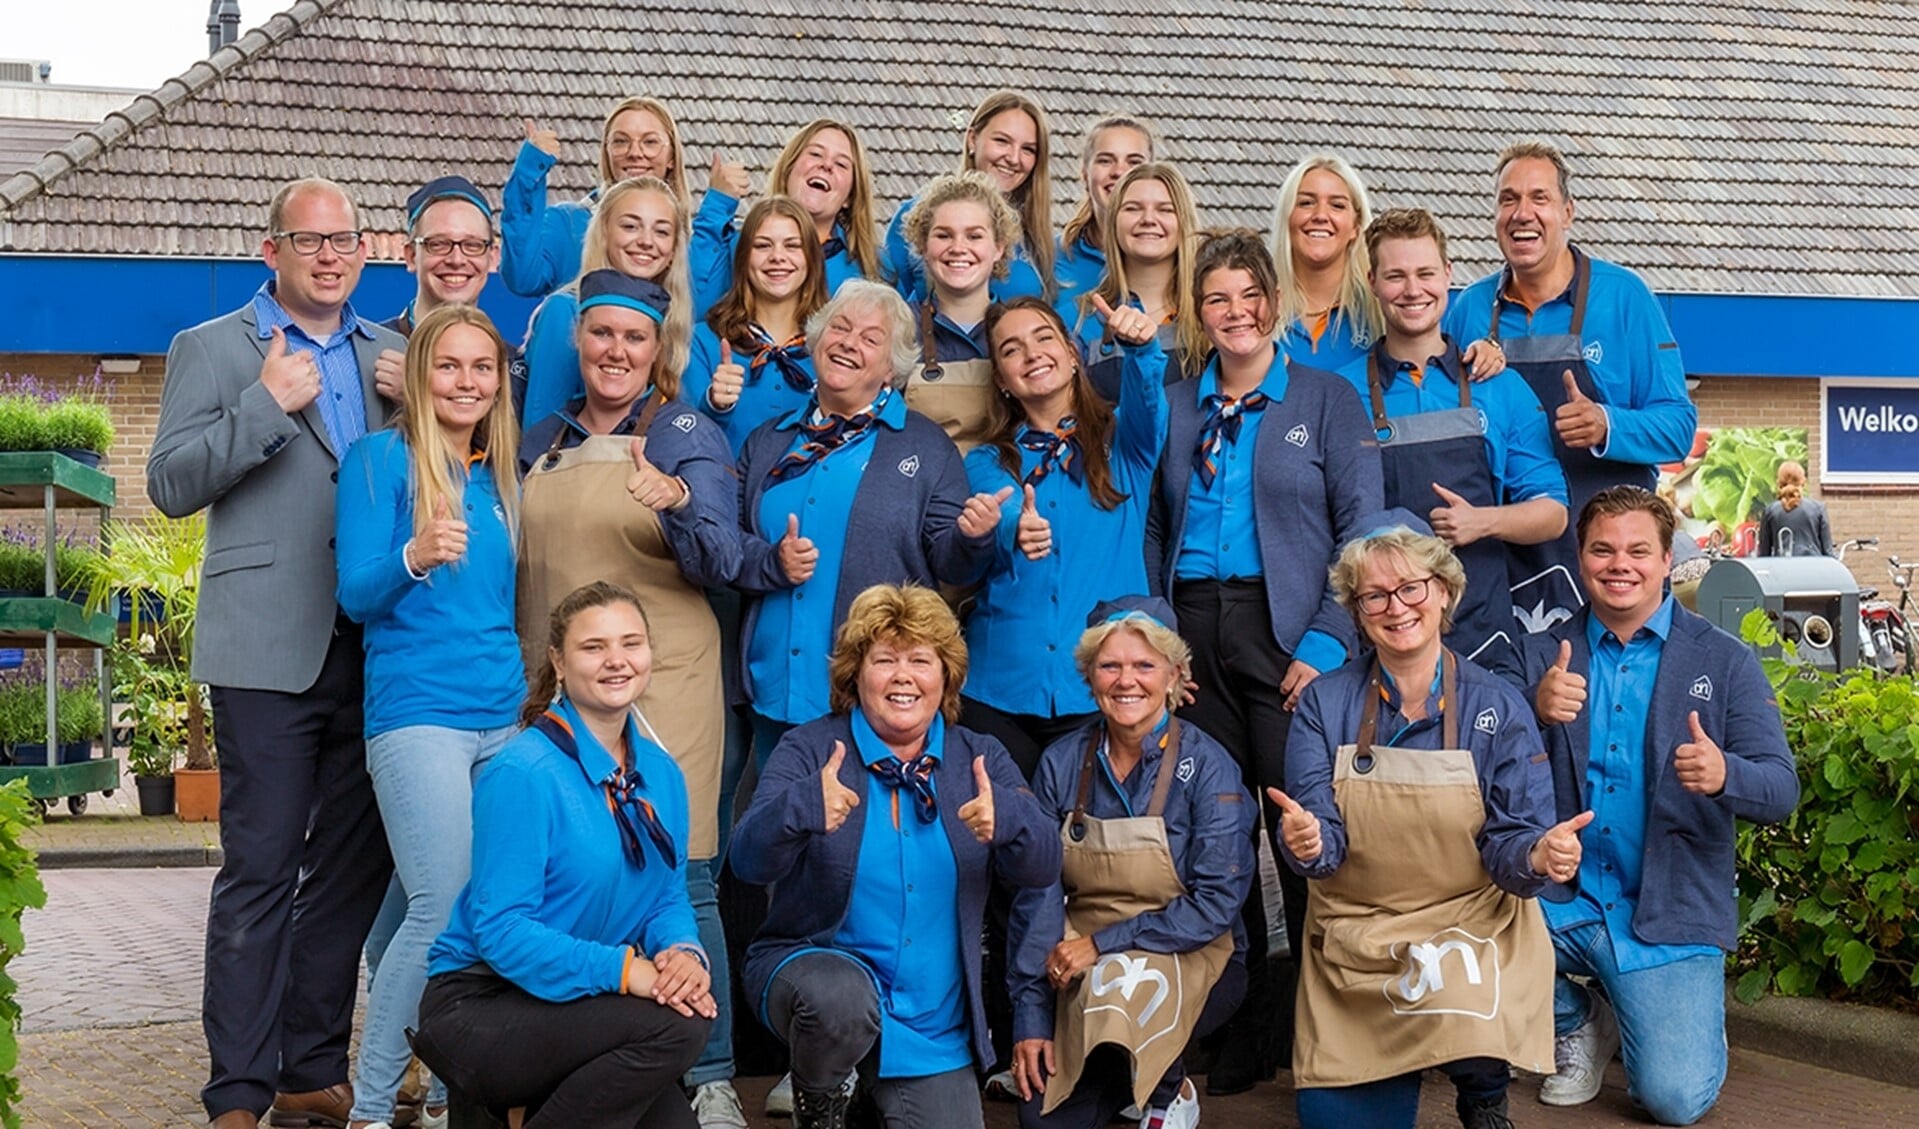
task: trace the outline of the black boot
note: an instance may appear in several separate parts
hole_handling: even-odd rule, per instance
[[[1473,1098],[1461,1093],[1456,1098],[1456,1110],[1464,1129],[1514,1129],[1514,1125],[1508,1114],[1508,1102],[1505,1093],[1493,1098]]]
[[[810,1092],[796,1089],[794,1097],[793,1129],[847,1129],[847,1114],[850,1101],[849,1095],[842,1089],[826,1092]]]

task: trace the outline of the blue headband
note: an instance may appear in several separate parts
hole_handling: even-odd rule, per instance
[[[494,211],[479,189],[470,181],[463,177],[450,175],[434,179],[410,195],[407,201],[408,227],[410,231],[430,204],[443,200],[452,199],[464,200],[474,205],[491,221]]]
[[[644,279],[633,278],[611,269],[591,271],[580,279],[578,309],[581,313],[598,306],[615,306],[640,312],[658,323],[663,323],[671,301],[669,294],[657,284]]]

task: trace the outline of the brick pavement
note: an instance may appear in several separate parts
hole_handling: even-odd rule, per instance
[[[26,1019],[18,1071],[25,1089],[24,1124],[41,1129],[180,1126],[202,1121],[195,1096],[204,1076],[204,1049],[197,1017],[205,897],[213,871],[204,868],[48,872],[49,906],[27,917],[28,951],[14,963]],[[1919,1124],[1919,1092],[1735,1048],[1726,1097],[1703,1125],[1729,1127],[1818,1125],[1822,1129],[1911,1129]],[[1646,1124],[1632,1113],[1616,1063],[1599,1100],[1576,1110],[1554,1110],[1535,1104],[1536,1080],[1520,1080],[1514,1090],[1514,1119],[1525,1129],[1605,1129]],[[1291,1090],[1283,1080],[1230,1099],[1202,1099],[1208,1129],[1287,1129],[1294,1125]],[[1457,1124],[1443,1079],[1428,1086],[1419,1129],[1448,1129]],[[739,1088],[755,1112],[771,1079],[740,1079]],[[1011,1106],[988,1105],[988,1129],[1010,1129],[1015,1123]],[[755,1117],[755,1127],[789,1125]]]
[[[218,823],[182,823],[172,817],[143,817],[137,814],[137,796],[131,775],[126,773],[111,798],[91,793],[85,815],[70,816],[63,805],[53,808],[43,824],[30,830],[24,840],[41,854],[43,867],[180,866],[202,867],[220,863]]]

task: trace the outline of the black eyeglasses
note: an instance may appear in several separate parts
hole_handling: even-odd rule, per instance
[[[274,239],[285,240],[298,255],[310,256],[318,253],[323,245],[329,245],[335,253],[342,255],[352,254],[360,248],[364,239],[364,233],[358,230],[327,233],[304,231],[282,231],[271,233]]]
[[[1369,615],[1378,615],[1385,612],[1394,598],[1407,608],[1420,607],[1430,596],[1430,584],[1437,576],[1429,575],[1401,585],[1391,591],[1371,591],[1358,594],[1355,598],[1355,602],[1361,611]]]
[[[427,254],[438,257],[448,255],[456,246],[464,256],[470,259],[477,259],[487,254],[493,246],[493,240],[474,238],[458,239],[440,236],[416,237],[412,241],[415,246],[424,250]]]

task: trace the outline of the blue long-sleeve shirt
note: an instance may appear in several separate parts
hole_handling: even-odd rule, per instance
[[[368,435],[349,450],[339,469],[335,516],[337,600],[343,612],[365,626],[365,734],[372,736],[405,726],[428,725],[460,729],[494,728],[512,724],[525,693],[524,670],[515,622],[515,548],[489,465],[476,459],[467,466],[461,517],[468,525],[468,548],[462,559],[431,569],[424,580],[415,579],[404,564],[403,551],[414,530],[413,491],[409,451],[399,431],[385,430]]]
[[[1021,475],[1019,482],[1002,467],[996,447],[982,445],[968,454],[965,465],[971,491],[992,494],[1010,485],[1015,493],[1002,508],[989,570],[966,629],[972,660],[966,691],[969,697],[1006,712],[1051,718],[1094,710],[1093,699],[1073,660],[1073,643],[1090,612],[1100,601],[1146,591],[1144,544],[1154,471],[1166,434],[1168,409],[1156,374],[1165,362],[1156,342],[1129,350],[1108,460],[1115,489],[1126,497],[1110,511],[1095,504],[1084,482],[1075,483],[1063,469],[1053,468],[1035,487],[1037,511],[1052,524],[1053,551],[1037,561],[1027,559],[1016,543],[1022,498],[1020,484],[1039,462],[1040,452],[1019,448]]]
[[[1163,814],[1169,850],[1186,893],[1159,909],[1111,924],[1091,937],[1101,954],[1133,949],[1164,953],[1195,952],[1230,930],[1238,959],[1247,945],[1239,913],[1256,867],[1251,838],[1256,811],[1232,756],[1196,726],[1182,723],[1179,747],[1163,753],[1156,733],[1145,742],[1142,758],[1124,781],[1115,779],[1103,744],[1086,814],[1102,820],[1144,815],[1161,771],[1174,771]],[[1064,938],[1066,894],[1062,881],[1018,892],[1009,922],[1008,987],[1014,1009],[1013,1039],[1053,1038],[1056,995],[1045,974],[1045,956]],[[1034,795],[1045,817],[1059,828],[1076,805],[1080,768],[1089,737],[1106,723],[1098,719],[1051,744],[1044,753],[1034,778]]]
[[[540,297],[573,280],[580,272],[583,241],[598,193],[596,189],[580,202],[547,203],[547,177],[557,158],[529,142],[522,142],[503,190],[500,218],[502,240],[501,277],[508,290],[519,296]]]
[[[1496,886],[1520,896],[1535,896],[1545,887],[1545,879],[1533,872],[1529,852],[1555,822],[1552,774],[1528,701],[1504,680],[1462,659],[1456,679],[1457,702],[1443,702],[1443,709],[1459,719],[1458,738],[1472,755],[1486,818],[1475,838],[1483,865]],[[1339,746],[1356,741],[1366,696],[1374,693],[1367,665],[1355,664],[1309,683],[1294,718],[1286,746],[1285,792],[1320,821],[1321,855],[1304,863],[1280,843],[1282,859],[1296,872],[1310,878],[1330,877],[1343,864],[1350,850],[1348,832],[1335,800],[1333,780]],[[1428,696],[1426,719],[1408,723],[1400,712],[1400,688],[1388,686],[1389,700],[1381,703],[1377,725],[1378,744],[1400,749],[1438,749],[1443,739],[1438,691],[1421,685],[1415,692]]]
[[[736,348],[733,352],[734,361],[747,369],[741,394],[733,406],[724,410],[713,407],[708,398],[714,371],[720,362],[720,340],[709,324],[702,320],[696,327],[690,344],[688,364],[682,375],[682,397],[720,426],[736,459],[748,436],[762,423],[808,406],[812,391],[795,389],[770,362],[756,373],[751,367],[752,355]],[[798,361],[810,378],[814,372],[814,361],[809,353]]]
[[[568,703],[556,707],[579,745],[577,763],[536,729],[522,732],[488,763],[475,783],[473,799],[474,846],[471,875],[427,961],[430,976],[482,965],[539,999],[556,1002],[621,991],[628,945],[650,959],[669,947],[699,944],[699,933],[685,885],[685,846],[688,840],[688,802],[684,780],[672,757],[642,736],[629,717],[625,739],[632,765],[644,780],[639,795],[651,804],[675,847],[676,864],[664,859],[651,839],[642,836],[648,865],[639,868],[628,858],[604,784],[619,768],[611,754],[601,747]]]
[[[1588,257],[1591,267],[1587,307],[1581,340],[1583,355],[1608,419],[1607,441],[1592,454],[1619,462],[1652,465],[1683,460],[1691,451],[1698,419],[1685,388],[1685,372],[1680,350],[1656,297],[1638,274],[1616,264]],[[1509,278],[1504,270],[1477,280],[1451,301],[1445,319],[1445,330],[1455,341],[1473,341],[1490,335],[1494,299]],[[1501,340],[1570,333],[1574,295],[1572,285],[1530,314],[1520,302],[1506,301],[1498,329]]]
[[[1056,294],[1055,305],[1067,326],[1072,327],[1078,319],[1081,299],[1095,290],[1103,279],[1107,266],[1106,256],[1101,249],[1095,247],[1082,236],[1069,245],[1056,241],[1055,267]]]
[[[584,387],[575,335],[578,318],[578,296],[569,289],[552,292],[538,306],[531,317],[522,350],[527,372],[527,383],[521,418],[524,425],[530,427],[564,408],[568,401],[583,394]]]
[[[1313,328],[1300,320],[1295,320],[1284,327],[1280,340],[1283,350],[1303,363],[1328,371],[1339,372],[1355,360],[1364,358],[1373,346],[1374,339],[1369,329],[1357,319],[1347,317],[1343,311],[1336,308],[1328,314],[1322,330],[1315,339]]]

